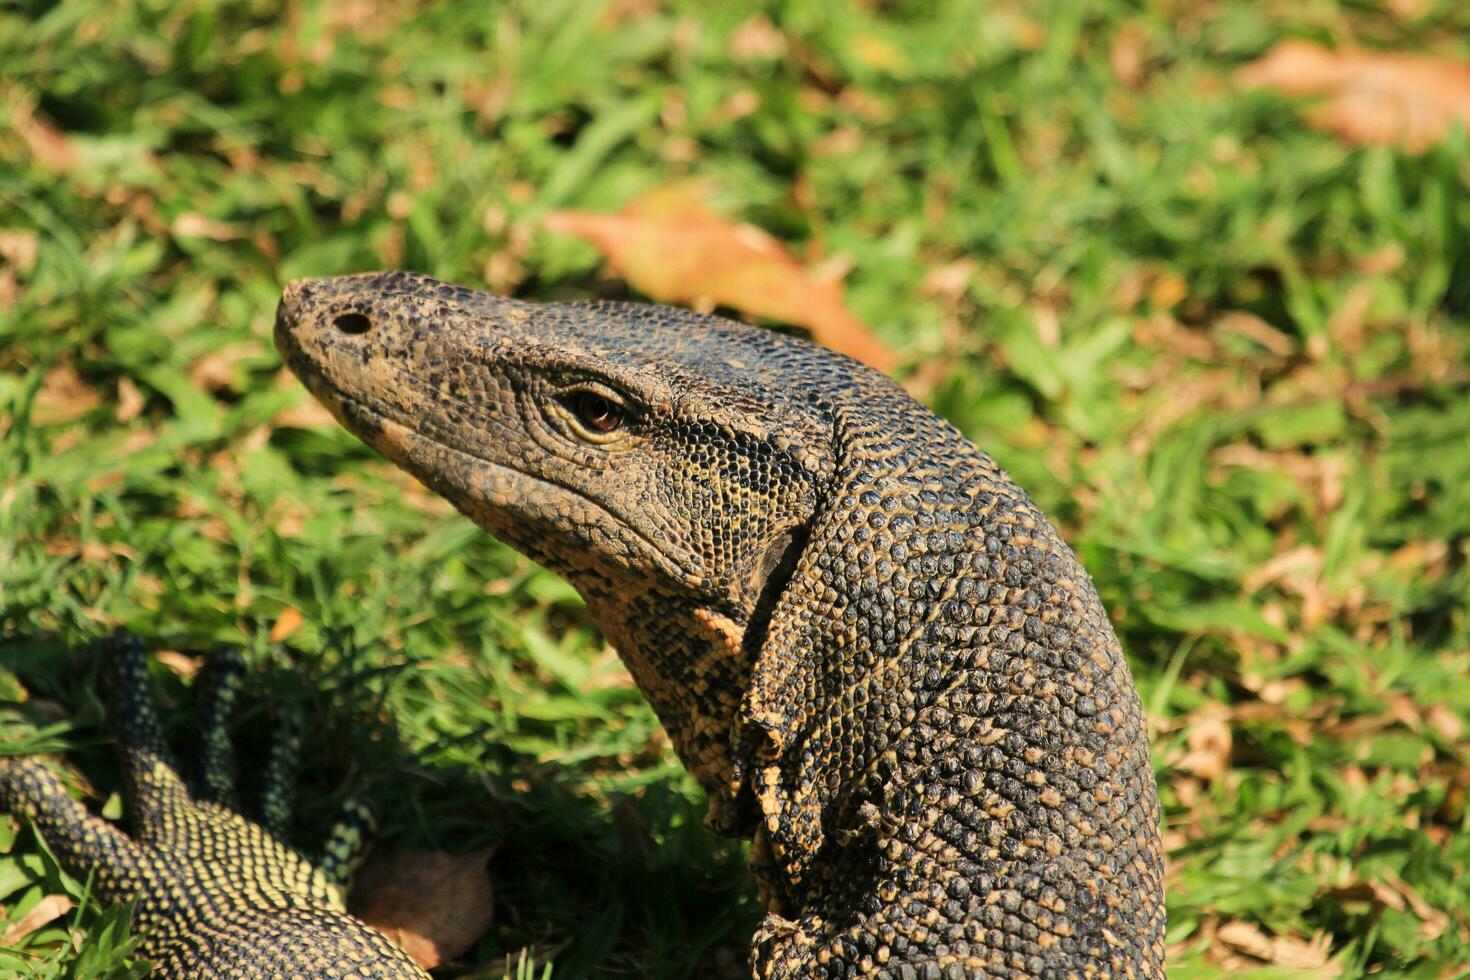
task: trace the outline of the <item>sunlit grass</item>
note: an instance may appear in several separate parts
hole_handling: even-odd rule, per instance
[[[702,830],[703,802],[647,708],[567,587],[483,535],[323,418],[283,371],[268,336],[283,280],[398,265],[535,299],[627,294],[585,244],[541,233],[537,217],[554,207],[613,209],[638,192],[692,175],[713,179],[721,208],[773,231],[799,255],[847,263],[849,303],[902,357],[909,386],[993,453],[1058,521],[1094,576],[1131,658],[1154,728],[1170,858],[1171,976],[1198,976],[1328,953],[1344,974],[1437,976],[1470,958],[1466,801],[1470,713],[1470,395],[1470,198],[1465,135],[1421,157],[1353,148],[1307,129],[1289,103],[1232,87],[1232,70],[1285,35],[1470,56],[1470,11],[1453,0],[1393,5],[1142,2],[846,5],[549,2],[445,5],[110,4],[83,0],[0,11],[0,553],[0,731],[68,752],[112,816],[119,788],[83,646],[118,625],[179,651],[244,642],[260,669],[246,730],[265,730],[271,704],[300,701],[313,721],[301,826],[308,843],[351,789],[365,786],[383,812],[383,837],[412,846],[468,850],[496,843],[497,920],[461,971],[481,975],[738,975],[757,910],[740,851]],[[0,971],[103,977],[122,959],[120,919],[85,905],[0,954]],[[0,820],[0,929],[48,894],[84,895],[26,831]],[[288,606],[305,615],[288,654],[270,654],[264,639]],[[162,669],[177,724],[190,719],[183,681]]]

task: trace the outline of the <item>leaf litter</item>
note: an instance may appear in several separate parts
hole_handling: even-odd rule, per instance
[[[774,237],[752,225],[730,221],[705,204],[699,181],[687,181],[652,190],[634,199],[615,215],[565,209],[548,214],[542,223],[549,231],[577,236],[595,245],[616,272],[654,300],[709,308],[716,305],[805,327],[817,342],[883,370],[892,370],[896,358],[843,303],[840,285],[804,269]]]

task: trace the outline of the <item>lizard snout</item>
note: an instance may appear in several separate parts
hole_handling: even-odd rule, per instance
[[[309,352],[317,349],[326,338],[346,339],[359,338],[371,331],[376,319],[372,303],[358,300],[351,288],[355,283],[355,277],[342,277],[335,279],[300,279],[289,282],[283,287],[275,318],[274,331],[276,345],[283,355]]]
[[[292,336],[298,325],[306,294],[310,291],[312,280],[302,279],[289,282],[283,287],[281,297],[277,307],[274,325],[274,336],[277,347],[284,355],[296,347]]]

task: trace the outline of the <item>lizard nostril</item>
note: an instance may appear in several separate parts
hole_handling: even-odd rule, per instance
[[[333,321],[333,325],[338,331],[351,335],[358,335],[368,332],[372,326],[371,321],[366,315],[354,312],[338,314]]]

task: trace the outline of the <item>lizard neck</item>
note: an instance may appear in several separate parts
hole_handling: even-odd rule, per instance
[[[662,723],[680,759],[709,796],[710,810],[705,823],[723,836],[749,836],[756,811],[747,795],[742,801],[741,784],[732,756],[733,732],[743,693],[749,684],[752,659],[745,645],[751,614],[736,609],[721,608],[646,582],[630,588],[584,594],[591,615],[620,656]]]

